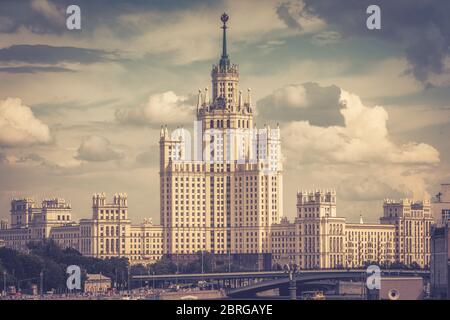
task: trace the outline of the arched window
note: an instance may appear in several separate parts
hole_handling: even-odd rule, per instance
[[[217,128],[220,128],[220,120],[217,120]]]
[[[227,120],[227,128],[230,128],[230,120]]]
[[[212,120],[210,120],[210,128],[214,128],[214,121]]]
[[[238,120],[238,128],[240,128],[240,120]]]

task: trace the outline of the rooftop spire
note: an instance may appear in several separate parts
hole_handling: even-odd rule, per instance
[[[227,45],[226,32],[227,26],[226,24],[229,19],[229,18],[228,14],[224,13],[223,13],[221,17],[221,21],[223,22],[223,26],[221,27],[223,30],[223,42],[222,55],[220,61],[220,66],[222,67],[226,67],[230,65],[230,61],[227,52]]]

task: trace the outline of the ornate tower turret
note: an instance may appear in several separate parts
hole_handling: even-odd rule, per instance
[[[222,55],[218,65],[214,65],[212,71],[212,101],[215,105],[215,108],[223,109],[227,108],[230,109],[236,106],[238,94],[238,89],[237,91],[239,77],[238,70],[238,66],[234,64],[231,64],[227,50],[227,40],[226,36],[227,24],[229,17],[225,12],[221,17],[223,33]]]
[[[32,219],[32,210],[36,205],[34,200],[30,198],[25,198],[23,199],[12,199],[11,204],[11,227],[16,228],[27,227]]]
[[[211,72],[212,82],[212,88],[211,93],[205,88],[203,100],[199,94],[197,109],[197,116],[198,120],[202,121],[202,128],[204,131],[210,129],[249,129],[253,127],[253,114],[251,104],[250,91],[246,99],[238,88],[239,77],[238,66],[231,63],[227,48],[227,33],[229,16],[224,12],[221,17],[223,34],[222,45],[222,53],[218,64],[214,65]]]

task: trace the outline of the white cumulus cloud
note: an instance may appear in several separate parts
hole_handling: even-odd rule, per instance
[[[275,91],[273,96],[275,105],[278,108],[285,106],[291,108],[302,108],[306,107],[308,103],[306,89],[302,86],[289,85]]]
[[[181,123],[187,121],[191,121],[194,115],[194,106],[190,104],[188,98],[184,96],[179,96],[171,91],[167,91],[167,92],[151,95],[146,103],[134,108],[128,109],[120,109],[116,111],[116,119],[123,123],[143,125],[147,124],[150,125],[172,124]]]
[[[316,86],[314,90],[307,90],[308,106],[295,108],[306,111],[300,114],[292,114],[292,121],[283,123],[282,129],[283,149],[287,159],[285,167],[290,174],[286,182],[292,188],[300,188],[333,187],[337,189],[339,201],[344,201],[342,214],[357,216],[364,210],[371,207],[368,217],[374,221],[378,218],[382,199],[386,197],[398,198],[409,197],[420,199],[427,195],[436,178],[440,162],[440,154],[436,148],[429,144],[415,141],[398,142],[395,135],[389,132],[387,124],[390,115],[383,106],[365,106],[359,96],[340,89],[337,95],[333,92],[320,103],[311,103],[319,96],[328,95],[330,88]],[[328,124],[317,125],[318,121],[308,121],[316,119],[314,110],[322,110],[321,115],[330,117]],[[291,109],[285,105],[279,110],[285,112]],[[355,200],[359,203],[360,209],[355,209]]]
[[[7,147],[15,147],[28,146],[36,144],[42,144],[49,143],[51,140],[50,130],[48,126],[35,117],[31,109],[23,104],[20,98],[8,98],[5,100],[0,100],[0,146]]]
[[[387,126],[388,114],[382,106],[368,107],[362,104],[360,96],[341,90],[340,99],[341,108],[340,112],[344,118],[345,125],[323,127],[311,125],[308,121],[296,121],[289,123],[284,131],[284,136],[288,147],[297,160],[304,162],[318,162],[355,163],[387,163],[410,164],[433,164],[439,162],[439,152],[432,146],[424,143],[410,142],[403,144],[395,144],[389,136]]]
[[[75,159],[81,160],[98,162],[114,160],[120,159],[124,157],[123,153],[118,151],[114,149],[109,140],[104,137],[100,136],[93,136],[95,135],[85,138],[78,149]]]

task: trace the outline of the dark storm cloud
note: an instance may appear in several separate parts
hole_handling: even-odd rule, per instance
[[[33,105],[33,112],[38,116],[48,116],[57,114],[64,117],[65,112],[72,110],[80,110],[85,111],[102,108],[109,107],[113,108],[120,101],[117,99],[104,99],[85,103],[74,100],[64,102],[52,103],[47,103],[43,104]],[[101,123],[96,122],[94,126],[99,127]],[[85,128],[77,127],[76,129],[84,130]],[[103,126],[100,130],[104,130]]]
[[[22,26],[30,30],[34,33],[40,34],[53,33],[61,33],[64,29],[63,19],[65,11],[64,7],[60,6],[58,2],[54,2],[58,9],[57,9],[60,13],[62,18],[58,20],[51,19],[34,9],[33,9],[31,0],[22,1],[12,0],[2,0],[0,3],[0,33],[13,33],[18,31]]]
[[[379,103],[386,105],[398,105],[408,107],[408,106],[417,105],[427,106],[431,107],[435,109],[445,109],[449,107],[450,95],[450,86],[443,86],[437,87],[431,87],[421,91],[399,96],[388,96],[379,98]]]
[[[450,1],[446,0],[431,1],[427,0],[354,0],[340,1],[330,0],[304,0],[304,7],[301,12],[286,9],[292,7],[289,2],[280,4],[277,11],[281,20],[285,21],[288,26],[293,26],[289,19],[294,19],[299,15],[311,15],[319,17],[327,23],[330,29],[340,32],[344,37],[355,36],[374,37],[398,43],[403,47],[407,59],[411,66],[409,72],[413,74],[415,78],[423,83],[427,84],[430,76],[434,74],[441,74],[445,72],[444,59],[450,55]],[[368,6],[373,4],[380,5],[382,30],[367,30],[366,25],[367,16],[366,11]]]
[[[58,72],[73,72],[75,71],[67,68],[50,66],[51,67],[35,66],[20,66],[18,67],[0,67],[0,73],[44,73],[49,72],[53,73]]]
[[[257,105],[258,111],[258,116],[264,121],[278,121],[282,122],[299,121],[308,121],[313,125],[319,126],[344,125],[344,119],[340,112],[341,107],[339,104],[340,90],[337,86],[322,87],[316,83],[306,83],[298,85],[289,85],[276,90],[270,95],[258,101]]]
[[[301,29],[302,27],[301,25],[296,18],[292,16],[292,10],[291,12],[289,3],[280,3],[276,8],[276,12],[279,18],[289,27],[295,29]]]
[[[0,49],[0,62],[8,63],[15,62],[38,64],[78,63],[87,64],[117,59],[116,54],[107,51],[72,47],[58,47],[46,45],[15,45]]]
[[[70,5],[77,5],[81,8],[83,32],[92,33],[97,25],[103,25],[114,26],[116,20],[120,15],[125,14],[144,13],[148,11],[171,11],[187,9],[194,9],[200,6],[216,6],[221,4],[221,1],[183,0],[174,1],[172,0],[129,0],[125,1],[109,0],[45,0],[57,9],[57,12],[61,14],[61,19],[51,19],[35,9],[32,4],[34,0],[0,0],[0,33],[13,33],[18,31],[21,27],[25,27],[35,33],[40,34],[60,34],[66,32],[71,32],[66,29],[64,23],[66,16],[66,8]]]

